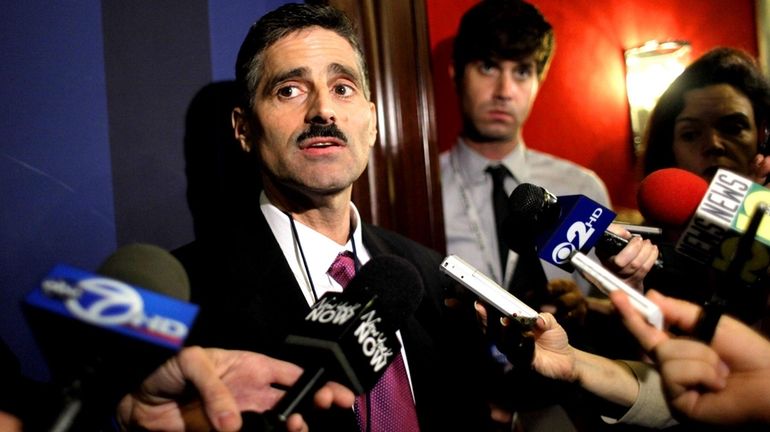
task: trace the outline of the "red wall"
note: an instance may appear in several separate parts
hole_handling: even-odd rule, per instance
[[[740,47],[757,56],[757,41],[753,0],[735,0],[727,3],[722,0],[569,0],[530,0],[546,17],[555,29],[556,39],[555,57],[526,126],[524,135],[527,145],[574,161],[594,170],[606,183],[615,207],[636,208],[635,193],[639,178],[635,170],[636,162],[632,152],[629,114],[624,84],[624,65],[623,50],[651,39],[684,39],[692,44],[691,60],[717,45]],[[476,0],[426,0],[430,30],[439,146],[442,151],[452,146],[459,130],[459,117],[455,93],[447,72],[451,54],[451,43],[461,16]]]

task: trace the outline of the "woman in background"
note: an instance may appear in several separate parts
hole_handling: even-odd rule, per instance
[[[754,58],[745,52],[734,48],[715,48],[699,58],[684,70],[661,96],[650,116],[645,135],[644,175],[662,168],[677,167],[694,173],[709,181],[718,168],[723,168],[745,176],[758,183],[765,184],[767,176],[770,172],[770,159],[765,156],[768,152],[767,131],[770,114],[770,84]]]

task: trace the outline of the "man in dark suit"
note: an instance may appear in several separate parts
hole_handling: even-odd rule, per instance
[[[289,4],[267,14],[251,28],[238,54],[235,75],[240,97],[231,117],[236,138],[245,152],[255,155],[264,187],[257,193],[242,196],[244,212],[235,212],[219,235],[202,238],[177,252],[192,281],[192,301],[202,306],[191,341],[206,346],[257,351],[271,356],[282,357],[281,345],[293,325],[301,321],[313,303],[327,291],[341,291],[343,286],[328,272],[342,252],[351,256],[355,269],[382,253],[400,255],[415,265],[426,291],[414,315],[399,329],[404,348],[401,353],[406,374],[398,389],[412,395],[407,408],[386,417],[404,423],[383,423],[373,413],[369,425],[359,424],[353,410],[334,409],[306,417],[311,430],[405,430],[416,421],[420,430],[486,430],[489,414],[476,385],[481,344],[474,323],[464,322],[465,312],[447,308],[444,299],[451,282],[439,272],[440,255],[396,234],[364,223],[351,200],[352,183],[363,173],[377,135],[375,106],[371,101],[364,57],[354,28],[344,14],[328,6]],[[258,199],[259,211],[248,211]]]

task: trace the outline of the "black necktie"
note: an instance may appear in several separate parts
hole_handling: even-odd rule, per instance
[[[507,289],[518,297],[533,300],[546,291],[547,281],[542,265],[533,245],[531,249],[517,251],[519,255],[513,276]],[[509,249],[504,238],[503,223],[508,213],[508,196],[503,187],[504,179],[511,174],[503,165],[489,166],[486,170],[493,178],[493,188],[492,195],[500,257],[503,279],[505,274],[508,253]]]
[[[493,181],[492,198],[495,219],[496,231],[498,242],[498,249],[502,272],[502,278],[504,279],[508,254],[508,248],[504,239],[503,230],[503,223],[508,213],[508,195],[505,191],[504,186],[504,181],[506,177],[511,175],[509,171],[502,165],[495,165],[487,167],[486,172],[490,173]]]

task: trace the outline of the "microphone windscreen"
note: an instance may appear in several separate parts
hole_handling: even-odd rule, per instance
[[[640,184],[637,195],[639,210],[646,219],[653,223],[668,227],[684,227],[695,213],[708,188],[708,183],[702,178],[688,171],[677,168],[665,168],[654,172],[645,177]]]
[[[508,199],[508,214],[503,223],[503,231],[507,247],[519,253],[530,250],[534,247],[534,240],[538,235],[551,229],[557,224],[561,209],[553,195],[542,187],[528,183],[521,183],[511,193]]]
[[[528,183],[522,183],[515,188],[510,195],[508,203],[510,213],[521,218],[530,218],[535,216],[541,212],[544,205],[544,197],[545,191],[542,187]]]
[[[407,318],[413,314],[422,299],[424,290],[421,278],[414,265],[403,258],[393,255],[380,255],[373,258],[360,268],[345,290],[345,294],[365,290],[377,295],[383,324],[387,326],[393,331],[398,330]]]
[[[189,301],[190,295],[190,283],[186,271],[180,262],[167,251],[155,245],[135,243],[121,247],[106,259],[97,270],[99,274],[161,294],[184,301]]]

